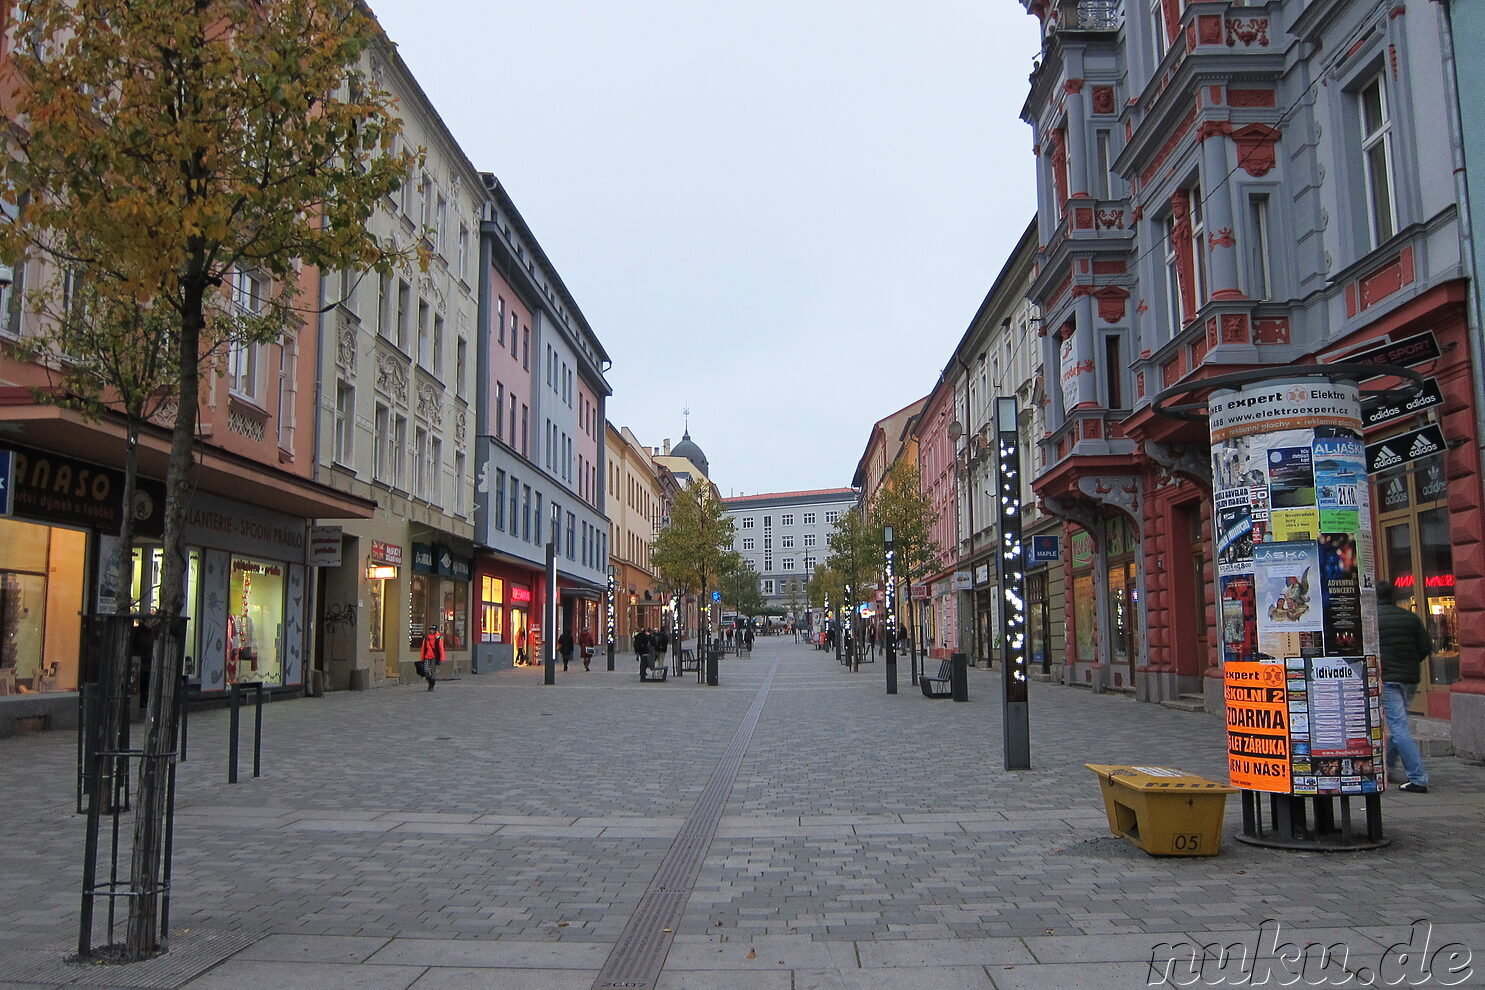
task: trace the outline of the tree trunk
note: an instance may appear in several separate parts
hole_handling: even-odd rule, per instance
[[[175,700],[183,644],[178,642],[182,624],[174,620],[184,614],[187,555],[182,532],[191,489],[190,476],[196,431],[201,359],[200,347],[204,318],[205,279],[183,288],[181,331],[177,349],[176,410],[167,475],[159,622],[153,650],[146,733],[140,769],[131,865],[129,913],[125,949],[126,961],[145,959],[161,949],[161,884],[168,864],[164,863],[165,820],[173,751],[176,731]]]

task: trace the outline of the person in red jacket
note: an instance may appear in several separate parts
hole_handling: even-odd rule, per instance
[[[444,662],[445,654],[444,642],[441,631],[434,625],[428,629],[423,636],[421,654],[422,674],[427,681],[429,691],[434,690],[436,683],[436,669]]]

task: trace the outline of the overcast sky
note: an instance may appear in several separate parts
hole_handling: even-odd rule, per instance
[[[722,495],[848,486],[875,421],[928,393],[1035,208],[1030,130],[1018,117],[1038,43],[1036,22],[1013,0],[371,0],[380,21],[476,168],[499,175],[613,360],[608,418],[652,447],[681,440],[684,409]]]

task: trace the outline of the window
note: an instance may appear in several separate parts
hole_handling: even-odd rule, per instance
[[[528,407],[524,402],[521,406],[520,441],[520,449],[523,456],[529,456],[529,412]]]
[[[1104,357],[1104,370],[1106,397],[1106,409],[1124,409],[1122,398],[1122,378],[1124,371],[1121,356],[1120,336],[1111,333],[1104,337],[1105,352]]]
[[[793,558],[783,558],[782,565],[784,571],[793,571],[795,562]]]
[[[742,540],[742,550],[747,551],[751,551],[755,549],[755,540],[751,537],[744,537]]]
[[[417,316],[417,359],[419,366],[427,369],[432,367],[432,343],[430,321],[430,306],[425,300],[419,300]]]
[[[494,524],[497,531],[504,531],[506,516],[505,504],[506,492],[506,472],[497,468],[496,473],[493,506],[495,515]]]
[[[517,445],[516,441],[517,419],[516,415],[517,403],[517,396],[513,391],[509,397],[509,444],[514,449]]]
[[[749,529],[754,528],[754,519],[751,517],[744,517],[742,520],[742,529]]]
[[[1179,249],[1174,216],[1167,216],[1165,223],[1164,252],[1164,266],[1165,270],[1164,285],[1165,307],[1169,332],[1172,337],[1177,333],[1183,324],[1178,256]]]
[[[1148,6],[1154,57],[1155,61],[1159,62],[1165,53],[1167,46],[1167,35],[1164,20],[1163,0],[1149,0]]]
[[[763,540],[764,550],[772,550],[773,539],[771,534],[765,533]]]
[[[521,520],[522,538],[530,542],[531,536],[531,489],[529,485],[522,485]]]
[[[378,481],[389,481],[388,475],[392,472],[392,411],[378,401],[376,405],[376,448],[372,456],[371,476]]]
[[[1396,217],[1391,170],[1391,142],[1390,111],[1383,73],[1379,73],[1361,89],[1359,100],[1360,106],[1363,162],[1369,221],[1370,247],[1375,248],[1391,238],[1396,233]]]
[[[805,547],[814,547],[816,544],[816,534],[811,533],[803,534],[802,541],[802,545]]]
[[[803,515],[803,525],[816,525],[816,513],[812,512],[805,512]]]
[[[258,364],[261,345],[234,341],[229,346],[227,357],[227,383],[230,392],[250,400],[257,400]]]
[[[396,319],[396,343],[398,347],[406,351],[408,346],[410,328],[409,323],[412,317],[411,308],[411,286],[405,281],[399,280]]]
[[[793,535],[783,535],[781,538],[781,544],[783,549],[791,549],[794,545],[794,539]]]
[[[433,188],[431,179],[425,174],[418,185],[418,215],[417,220],[421,235],[425,237],[430,236],[430,204]]]
[[[336,388],[336,406],[334,432],[334,462],[348,466],[353,460],[354,440],[355,388],[343,380],[338,380]]]
[[[1094,192],[1097,198],[1108,199],[1113,197],[1113,180],[1111,168],[1112,157],[1111,152],[1111,135],[1107,129],[1101,129],[1096,132],[1096,150],[1097,158],[1093,183]]]
[[[521,356],[523,369],[529,370],[530,344],[530,327],[522,327],[522,354]]]
[[[464,515],[467,511],[467,506],[465,498],[466,490],[464,483],[464,478],[466,471],[466,454],[461,451],[455,454],[454,463],[454,510],[457,515]]]
[[[441,377],[443,370],[442,356],[444,348],[445,320],[441,315],[435,313],[433,317],[432,350],[432,370]]]
[[[384,274],[379,277],[378,290],[377,313],[377,331],[379,335],[390,340],[392,336],[392,275]]]
[[[780,526],[792,526],[794,523],[794,516],[791,514],[783,514],[780,518]]]
[[[510,478],[510,532],[512,536],[519,536],[519,505],[521,486],[514,475]]]
[[[839,510],[830,510],[825,513],[825,522],[828,524],[832,524],[838,521],[841,514]]]
[[[1258,300],[1267,300],[1272,292],[1271,281],[1268,213],[1268,196],[1250,196],[1249,201],[1249,214],[1248,259],[1251,297]]]
[[[286,333],[280,347],[276,424],[278,446],[285,451],[293,451],[293,435],[296,424],[298,348],[296,335]]]
[[[570,511],[566,513],[566,555],[570,560],[576,557],[575,521],[575,514]]]
[[[509,331],[511,352],[513,358],[518,357],[518,316],[515,312],[511,312]]]
[[[457,397],[463,398],[466,393],[467,358],[468,346],[466,338],[460,337],[456,344],[456,380],[455,384]]]
[[[442,475],[442,463],[443,452],[441,439],[434,437],[429,442],[427,463],[425,474],[425,481],[427,488],[427,498],[435,507],[443,504],[441,479]]]
[[[358,314],[355,302],[355,292],[359,279],[359,274],[353,269],[348,268],[341,271],[339,282],[340,305],[354,315]]]
[[[504,425],[505,421],[504,406],[504,388],[503,383],[497,381],[494,405],[495,417],[494,434],[497,439],[504,439]]]
[[[542,512],[543,498],[539,492],[534,495],[533,524],[537,532],[536,542],[543,545],[548,537],[541,532],[545,517]],[[556,526],[560,520],[560,516],[554,516],[552,526]]]
[[[395,487],[403,487],[405,483],[406,471],[405,459],[408,440],[407,432],[408,422],[405,416],[395,415],[393,421],[393,445],[391,454],[392,460],[390,476],[391,484]]]
[[[552,347],[549,344],[546,349],[546,361],[545,365],[546,377],[546,383],[548,387],[554,390],[556,386],[555,379],[555,355]]]
[[[1208,255],[1205,242],[1203,199],[1201,185],[1195,185],[1189,191],[1191,223],[1191,247],[1193,262],[1194,290],[1193,295],[1195,307],[1199,308],[1207,302],[1208,268]]]
[[[460,279],[467,283],[469,279],[468,274],[469,232],[466,224],[461,222],[458,229],[457,258],[457,271]]]
[[[806,571],[814,572],[813,571],[816,565],[816,558],[813,556],[804,556],[803,564]]]
[[[762,593],[765,595],[775,595],[776,582],[772,579],[764,579],[762,582]]]
[[[498,345],[504,346],[506,338],[505,323],[505,300],[501,297],[497,297],[496,316],[497,339]]]
[[[445,254],[446,246],[447,200],[441,195],[437,196],[434,217],[434,248],[440,254]]]
[[[762,520],[762,524],[764,528],[770,528],[772,525],[772,516],[765,515]]]

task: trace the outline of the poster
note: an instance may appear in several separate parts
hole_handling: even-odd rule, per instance
[[[1319,586],[1319,555],[1317,546],[1313,541],[1255,544],[1253,552],[1257,606],[1258,646],[1260,653],[1275,658],[1319,653],[1322,647],[1323,615],[1315,596]]]
[[[1308,680],[1310,748],[1312,758],[1333,757],[1366,757],[1370,760],[1371,748],[1365,661],[1361,658],[1322,657],[1311,659]],[[1332,775],[1341,776],[1341,770],[1337,767]]]
[[[1216,496],[1216,521],[1215,534],[1219,572],[1224,573],[1230,570],[1250,571],[1252,566],[1253,534],[1252,507],[1248,489],[1242,488],[1219,492]]]
[[[1284,662],[1235,662],[1224,664],[1224,692],[1226,701],[1229,775],[1232,785],[1252,790],[1285,793],[1291,791],[1292,777],[1288,693]]]
[[[1358,553],[1355,540],[1350,532],[1323,534],[1319,543],[1322,610],[1324,625],[1324,650],[1327,655],[1336,656],[1353,655],[1361,650],[1363,639],[1361,588],[1358,569]]]
[[[1256,607],[1254,581],[1250,574],[1219,576],[1219,617],[1223,663],[1256,660]]]

